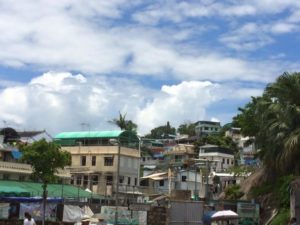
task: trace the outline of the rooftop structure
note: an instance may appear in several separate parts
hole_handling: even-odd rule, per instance
[[[197,136],[203,136],[211,134],[215,134],[219,132],[220,132],[221,128],[220,122],[206,121],[198,121],[197,123],[196,121],[196,125],[195,129]]]

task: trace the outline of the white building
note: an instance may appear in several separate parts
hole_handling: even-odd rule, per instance
[[[217,172],[221,172],[233,166],[234,166],[234,153],[229,149],[217,146],[218,145],[205,145],[200,147],[199,155],[199,159],[208,160],[210,169],[213,173],[213,171]]]

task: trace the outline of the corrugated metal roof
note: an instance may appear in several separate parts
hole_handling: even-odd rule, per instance
[[[115,138],[120,136],[124,131],[119,130],[115,130],[113,131],[90,131],[72,132],[63,132],[58,134],[53,138],[58,139],[67,139],[86,138]]]

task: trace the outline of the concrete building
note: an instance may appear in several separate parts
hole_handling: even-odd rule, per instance
[[[213,134],[219,133],[221,129],[221,127],[220,122],[206,121],[200,121],[196,122],[196,124],[195,131],[198,137],[199,136],[203,136]]]
[[[227,169],[233,166],[234,166],[234,154],[231,149],[224,148],[214,145],[205,145],[200,147],[199,154],[199,159],[201,159],[210,161],[210,168],[211,172],[215,171],[216,172],[222,172]]]
[[[55,141],[61,144],[63,150],[70,152],[72,156],[72,164],[69,169],[72,176],[71,182],[75,185],[86,188],[88,188],[94,192],[104,195],[110,196],[114,193],[117,182],[118,164],[118,159],[120,159],[119,180],[119,192],[128,192],[133,190],[133,187],[138,186],[140,161],[139,143],[139,139],[134,132],[126,131],[88,131],[84,132],[65,132],[55,135]]]
[[[195,152],[194,145],[184,144],[179,144],[175,146],[170,150],[164,153],[167,159],[165,160],[168,161],[170,163],[185,163],[188,159],[195,158],[196,154]]]
[[[31,165],[24,163],[20,162],[20,158],[22,157],[22,152],[18,148],[17,143],[23,142],[22,138],[22,134],[27,133],[27,138],[34,138],[34,136],[42,133],[31,131],[25,131],[19,132],[11,128],[7,127],[0,130],[0,180],[28,181],[31,181],[30,176],[32,173],[32,169]],[[66,170],[59,170],[59,174],[55,174],[62,179],[65,183],[69,183],[71,177],[69,172]]]

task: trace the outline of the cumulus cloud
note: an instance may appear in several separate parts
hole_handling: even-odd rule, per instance
[[[118,129],[107,122],[108,121],[118,116],[118,112],[127,113],[127,117],[137,123],[142,134],[148,133],[152,128],[166,123],[169,120],[174,127],[187,120],[196,121],[208,117],[206,110],[208,106],[225,99],[248,99],[251,94],[255,93],[256,89],[246,90],[240,87],[236,87],[226,84],[219,84],[206,81],[186,81],[173,85],[163,85],[160,90],[149,89],[142,86],[134,80],[121,79],[108,79],[104,77],[86,77],[80,74],[73,74],[66,72],[48,72],[33,79],[26,84],[7,87],[0,91],[0,97],[2,101],[0,109],[0,117],[10,124],[17,124],[17,129],[46,129],[52,134],[62,131],[73,131],[81,129],[80,124],[84,122],[90,124],[91,130],[97,130]]]
[[[125,73],[134,76],[151,76],[157,79],[166,78],[181,80],[208,80],[218,81],[235,79],[252,81],[261,78],[266,83],[274,78],[274,70],[280,70],[281,68],[270,69],[269,62],[263,61],[255,62],[236,56],[232,56],[215,49],[204,46],[200,39],[196,45],[185,41],[196,33],[187,28],[182,32],[177,32],[177,27],[151,27],[131,22],[117,24],[118,19],[124,19],[124,13],[134,9],[136,5],[144,5],[139,1],[134,1],[128,4],[123,0],[106,1],[102,4],[97,1],[90,1],[84,4],[82,0],[73,1],[67,0],[56,2],[44,0],[37,3],[33,1],[20,2],[5,1],[0,4],[0,49],[0,64],[11,67],[25,67],[29,66],[42,71],[54,70],[63,71],[78,71],[88,74],[109,74],[113,75]],[[180,12],[196,15],[203,13],[210,4],[212,8],[226,7],[212,1],[204,1],[202,8],[197,10],[197,6],[191,11],[191,5],[186,2],[168,5],[168,7],[178,7],[177,11],[171,9],[169,14]],[[241,44],[229,36],[224,36],[223,41],[236,48]],[[266,35],[248,42],[258,42],[260,46],[271,40]],[[251,6],[236,6],[233,11],[251,12]],[[201,32],[212,29],[213,24],[196,29]],[[164,4],[157,3],[154,7],[164,9]],[[220,11],[231,14],[230,9]],[[282,26],[275,29],[283,31]],[[264,67],[263,72],[257,67]],[[191,25],[186,27],[196,27]]]

